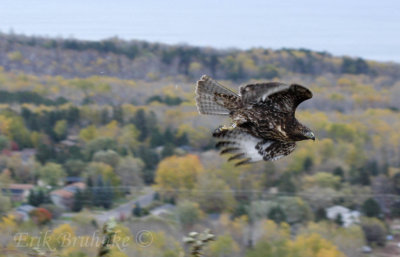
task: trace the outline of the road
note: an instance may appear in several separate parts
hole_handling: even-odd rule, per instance
[[[94,217],[99,223],[103,223],[109,219],[109,218],[113,217],[117,219],[122,215],[125,217],[130,217],[134,206],[138,202],[142,208],[147,206],[153,201],[155,192],[151,189],[150,192],[148,192],[144,195],[141,196],[136,199],[132,200],[113,209],[99,213],[94,215]]]
[[[143,195],[139,196],[139,197],[128,202],[120,205],[110,210],[98,212],[91,215],[99,224],[102,224],[110,218],[113,217],[117,219],[121,217],[122,214],[125,217],[130,217],[132,212],[132,209],[136,203],[139,203],[141,207],[145,207],[149,205],[153,201],[155,192],[150,188],[147,188],[146,193]],[[77,215],[79,213],[65,213],[61,216],[64,217],[73,217]]]

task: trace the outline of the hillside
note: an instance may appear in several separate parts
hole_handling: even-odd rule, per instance
[[[48,75],[70,77],[84,77],[96,75],[118,77],[124,79],[145,79],[152,80],[172,76],[183,75],[195,78],[202,74],[209,74],[218,79],[224,79],[242,81],[252,78],[266,79],[279,78],[291,74],[306,74],[314,76],[319,76],[325,74],[363,74],[371,76],[385,76],[396,80],[400,75],[400,64],[386,64],[363,60],[363,58],[336,57],[324,52],[315,52],[305,49],[286,49],[276,50],[256,48],[245,51],[235,50],[220,50],[181,45],[169,45],[139,41],[125,41],[114,38],[98,41],[84,41],[72,39],[56,39],[0,34],[0,64],[6,71],[17,70],[37,75]]]
[[[11,201],[5,190],[0,197],[0,214],[5,215],[25,202],[53,211],[53,222],[65,222],[56,216],[56,203],[49,203],[49,197],[66,186],[68,179],[78,180],[85,185],[61,212],[74,211],[78,218],[69,220],[79,235],[97,229],[92,214],[117,207],[119,203],[135,199],[146,185],[158,191],[147,208],[132,206],[133,217],[122,215],[118,219],[133,233],[135,224],[145,223],[152,228],[173,235],[167,240],[163,232],[157,232],[157,243],[149,256],[158,256],[173,245],[175,256],[182,250],[179,237],[193,229],[211,228],[219,233],[219,246],[212,246],[210,252],[230,249],[229,256],[258,256],[268,247],[285,247],[294,251],[299,244],[324,244],[333,256],[342,256],[337,249],[350,257],[363,256],[357,249],[366,243],[381,246],[387,232],[383,222],[400,217],[400,163],[398,157],[400,153],[400,65],[332,55],[306,50],[280,49],[223,50],[112,39],[97,42],[0,34],[0,185],[28,184],[33,187],[29,199]],[[276,162],[268,163],[263,162],[236,168],[217,153],[211,131],[226,121],[218,117],[199,116],[194,103],[194,84],[202,74],[209,74],[225,85],[236,89],[240,84],[268,80],[299,83],[311,88],[315,97],[302,104],[297,111],[297,118],[316,133],[316,142],[300,142],[294,153]],[[350,228],[342,228],[343,220],[329,221],[326,210],[336,205],[359,211],[365,219]],[[175,211],[165,216],[155,218],[147,212],[166,204]],[[249,250],[248,230],[254,227],[255,248]],[[283,244],[269,244],[269,232],[282,239]],[[141,251],[133,242],[128,251],[130,257]],[[25,226],[37,233],[49,220],[42,224]],[[0,226],[9,226],[4,218]]]

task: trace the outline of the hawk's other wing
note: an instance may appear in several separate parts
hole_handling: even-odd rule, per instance
[[[222,149],[221,154],[229,153],[234,155],[227,160],[234,160],[238,159],[239,161],[236,166],[251,162],[255,162],[263,160],[268,161],[273,161],[281,158],[291,153],[295,149],[296,145],[294,142],[287,142],[272,140],[267,140],[255,137],[239,128],[237,128],[230,130],[223,130],[217,129],[212,135],[220,140],[216,145]]]
[[[264,83],[250,84],[239,88],[243,105],[248,105],[260,102],[264,102],[270,100],[275,103],[276,103],[276,107],[282,110],[282,112],[294,112],[299,104],[304,101],[308,99],[312,98],[312,92],[305,87],[297,84],[288,85],[283,83],[273,82],[268,83]]]

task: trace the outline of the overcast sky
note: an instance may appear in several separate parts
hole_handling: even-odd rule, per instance
[[[166,0],[162,1],[148,0],[137,1],[131,0],[70,0],[66,1],[46,0],[0,0],[0,31],[6,33],[12,30],[18,34],[69,37],[94,40],[117,36],[124,39],[138,39],[168,43],[186,43],[199,46],[210,46],[220,48],[232,47],[244,49],[255,47],[261,47],[277,49],[282,47],[305,48],[321,51],[325,50],[336,55],[360,56],[367,59],[400,62],[400,1],[394,0],[334,0],[330,1],[314,0],[273,1],[251,0],[204,0],[200,1],[182,0]]]

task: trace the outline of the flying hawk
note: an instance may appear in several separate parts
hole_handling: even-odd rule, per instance
[[[218,115],[230,116],[233,122],[230,127],[220,127],[214,131],[213,136],[219,140],[216,146],[222,148],[221,154],[229,153],[233,155],[228,160],[240,160],[235,164],[237,165],[264,160],[269,161],[276,160],[289,154],[296,148],[296,141],[311,139],[315,140],[314,133],[308,128],[300,123],[295,117],[295,112],[298,105],[305,100],[312,98],[312,94],[310,90],[298,84],[293,84],[289,85],[276,82],[251,84],[239,87],[239,94],[224,86],[204,74],[197,83],[196,88],[196,101],[199,114]]]

